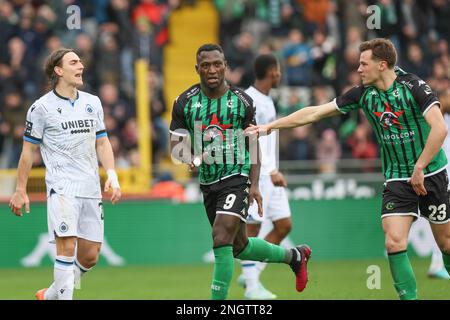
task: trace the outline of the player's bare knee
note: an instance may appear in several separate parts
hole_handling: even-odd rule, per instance
[[[407,238],[406,240],[401,238],[395,237],[387,237],[385,242],[385,246],[388,253],[393,253],[406,250],[407,248]]]
[[[77,257],[78,262],[85,268],[89,269],[93,267],[97,264],[99,256],[98,254],[90,254],[81,257]]]
[[[228,245],[232,244],[234,239],[232,234],[227,232],[226,229],[218,229],[220,230],[213,231],[213,247],[216,247]]]

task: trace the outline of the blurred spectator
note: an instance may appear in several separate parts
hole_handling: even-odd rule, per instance
[[[34,66],[33,60],[31,56],[28,51],[26,46],[22,39],[18,37],[14,37],[9,40],[8,45],[8,49],[6,62],[11,69],[12,74],[13,78],[13,82],[6,85],[17,88],[16,89],[20,90],[24,90],[26,94],[34,94],[34,90],[35,84],[33,76],[34,74],[33,66]]]
[[[0,31],[1,29],[0,36],[0,61],[5,61],[7,56],[7,46],[3,45],[6,44],[10,38],[14,35],[17,23],[18,23],[19,17],[14,10],[13,5],[9,1],[5,0],[0,0]]]
[[[136,148],[138,144],[138,129],[137,120],[133,117],[134,118],[130,118],[126,121],[124,126],[122,130],[121,129],[121,134],[123,145],[125,149],[130,150]]]
[[[302,24],[299,5],[295,1],[289,0],[283,0],[257,1],[246,1],[247,11],[247,18],[243,27],[243,30],[251,32],[254,37],[256,47],[258,47],[260,43],[270,36],[275,37],[285,37],[291,28],[301,28]]]
[[[432,73],[431,77],[426,80],[429,85],[436,91],[441,92],[445,90],[449,87],[449,75],[444,65],[441,61],[437,60],[433,61],[433,66]]]
[[[22,144],[22,140],[24,128],[24,121],[26,114],[25,103],[22,98],[22,94],[17,90],[11,90],[5,94],[2,104],[2,110],[1,108],[2,117],[0,125],[0,134],[5,137],[3,153],[4,151],[7,156],[6,168],[16,168],[20,155]]]
[[[346,46],[342,48],[339,55],[337,59],[336,73],[339,75],[346,75],[357,70],[359,66],[359,45],[363,40],[361,31],[355,27],[350,27],[347,31],[345,36],[346,42]],[[341,92],[344,86],[348,84],[345,77],[337,77],[337,82],[334,89],[338,92]]]
[[[248,88],[253,82],[253,65],[248,61],[253,61],[254,55],[252,51],[253,37],[249,32],[244,32],[240,34],[224,48],[224,52],[228,65],[226,76],[227,80],[232,84],[242,88]]]
[[[407,58],[404,64],[404,68],[409,72],[417,75],[422,79],[426,79],[430,74],[430,66],[426,63],[424,63],[423,51],[422,50],[418,43],[412,42],[408,45]]]
[[[97,78],[98,83],[111,83],[115,85],[115,86],[119,86],[120,80],[119,81],[120,71],[120,54],[118,45],[113,33],[114,30],[105,29],[99,33],[96,51],[97,52],[96,59],[96,72],[98,79]]]
[[[377,5],[380,9],[381,15],[380,24],[380,28],[375,28],[374,31],[377,37],[386,38],[390,39],[398,51],[401,52],[400,39],[401,35],[400,33],[404,25],[403,13],[401,7],[401,0],[377,0],[370,4]],[[398,56],[399,60],[402,58]]]
[[[352,152],[352,157],[356,159],[373,159],[377,157],[378,153],[378,149],[375,143],[370,140],[370,136],[367,128],[361,125],[358,125],[353,133],[348,140],[348,143],[351,148]]]
[[[325,28],[326,24],[327,15],[330,8],[330,0],[317,0],[313,1],[307,0],[296,0],[304,7],[302,8],[304,23],[305,23],[304,28],[305,34],[308,36],[312,36],[315,31],[320,28],[323,29]]]
[[[149,85],[150,95],[151,111],[152,127],[153,157],[153,163],[158,163],[160,158],[165,155],[166,155],[168,147],[168,143],[169,130],[167,125],[163,119],[163,115],[167,109],[166,106],[163,94],[163,83],[162,78],[158,71],[154,68],[149,69]]]
[[[312,85],[321,85],[330,84],[332,80],[334,80],[336,76],[335,69],[336,71],[334,51],[335,47],[335,42],[331,37],[327,37],[326,33],[321,29],[317,29],[314,33],[312,46],[311,51],[311,56],[313,60],[313,66]]]
[[[292,130],[290,143],[288,146],[288,152],[289,156],[288,159],[293,160],[310,160],[314,158],[314,146],[315,142],[314,139],[314,135],[311,131],[312,127],[308,124],[307,126],[297,127]]]
[[[165,3],[159,3],[154,0],[141,0],[139,4],[134,9],[132,13],[132,22],[136,24],[139,19],[145,18],[150,24],[150,53],[149,60],[161,70],[163,57],[162,52],[163,46],[167,43],[169,38],[168,27],[169,6]]]
[[[122,90],[128,97],[132,97],[134,93],[134,85],[133,62],[134,58],[133,53],[133,38],[134,30],[131,23],[130,12],[130,0],[111,0],[109,10],[112,21],[116,21],[118,28],[117,39],[120,50],[121,72],[121,86]]]
[[[447,40],[447,42],[450,42],[450,18],[449,20],[450,12],[450,4],[448,0],[431,0],[435,20],[434,27],[437,32],[439,37]]]
[[[332,174],[336,173],[336,162],[340,159],[341,155],[341,146],[337,138],[336,133],[333,129],[326,129],[322,134],[320,139],[317,144],[316,151],[316,159],[320,162],[319,169],[321,174]]]
[[[138,167],[142,164],[141,163],[139,152],[137,148],[133,148],[129,150],[127,156],[128,154],[128,160],[130,164],[131,167]]]
[[[133,113],[131,107],[124,101],[119,98],[119,94],[118,87],[113,84],[109,83],[105,83],[100,86],[99,92],[99,96],[103,106],[104,114],[113,117],[116,123],[119,130],[122,129],[127,119],[131,117]]]
[[[113,151],[115,158],[115,164],[116,168],[128,168],[130,167],[130,163],[126,156],[119,137],[115,135],[108,135]]]
[[[233,37],[241,31],[241,27],[244,15],[245,15],[245,7],[243,4],[243,0],[214,0],[214,3],[218,11],[220,17],[219,28],[219,40],[222,45],[226,44],[232,41]]]
[[[300,109],[304,107],[305,105],[301,102],[299,94],[295,90],[291,90],[288,95],[287,103],[285,105],[281,102],[279,103],[277,113],[280,116],[285,116]]]
[[[76,38],[76,46],[78,55],[82,61],[84,66],[83,75],[83,80],[85,87],[85,91],[93,91],[91,86],[95,85],[96,81],[95,76],[95,67],[93,42],[89,35],[85,33],[80,33]]]
[[[427,40],[429,31],[431,27],[431,23],[429,18],[431,13],[431,5],[429,1],[417,0],[404,0],[401,4],[402,12],[403,18],[404,16],[404,21],[402,30],[403,42],[407,43],[411,41],[417,41],[423,49],[427,44]],[[401,47],[405,47],[404,43]]]
[[[311,82],[311,73],[313,60],[311,54],[311,48],[304,40],[303,33],[297,29],[292,29],[289,33],[288,41],[282,52],[282,56],[286,67],[286,72],[287,84],[291,86],[308,86]]]

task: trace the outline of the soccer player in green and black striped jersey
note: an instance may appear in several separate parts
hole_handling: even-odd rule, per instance
[[[226,299],[234,267],[234,257],[245,260],[285,263],[289,264],[296,275],[296,289],[301,292],[305,287],[307,280],[307,263],[311,250],[306,246],[299,246],[288,250],[258,238],[248,238],[246,234],[246,220],[249,206],[255,199],[262,215],[262,200],[259,190],[259,180],[260,162],[257,155],[257,138],[254,134],[247,142],[244,136],[244,129],[254,123],[254,107],[252,99],[242,90],[228,85],[225,80],[226,61],[221,47],[213,44],[207,44],[198,48],[196,70],[200,78],[200,83],[193,86],[176,98],[172,112],[172,120],[170,126],[172,155],[193,168],[199,165],[200,181],[206,212],[212,228],[213,247],[215,258],[213,278],[211,289],[212,299]],[[250,145],[256,145],[255,157],[256,161],[252,161]]]
[[[247,132],[265,134],[273,129],[297,127],[315,122],[321,119],[358,109],[362,109],[371,124],[379,142],[383,166],[383,173],[386,179],[381,214],[389,263],[395,287],[401,299],[417,299],[416,280],[407,255],[408,234],[412,223],[420,214],[429,221],[436,241],[442,252],[446,269],[450,272],[450,231],[449,198],[447,190],[448,179],[446,169],[447,159],[441,147],[447,133],[447,128],[439,108],[440,104],[436,96],[425,82],[414,75],[395,67],[397,54],[391,42],[385,39],[375,39],[361,43],[360,48],[360,63],[358,71],[362,79],[362,85],[353,88],[333,101],[323,105],[304,108],[292,114],[268,124],[249,128]]]

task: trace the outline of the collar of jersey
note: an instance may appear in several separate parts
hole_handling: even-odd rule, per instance
[[[58,97],[61,99],[66,100],[72,105],[72,108],[77,100],[78,100],[79,96],[79,92],[77,90],[77,95],[74,101],[73,102],[67,97],[62,96],[55,90],[57,89],[53,89],[53,93]]]
[[[382,90],[372,85],[368,86],[365,86],[363,87],[369,89],[372,88],[378,91],[383,93],[387,93],[391,92],[395,89],[396,85],[396,82],[398,82],[398,75],[394,80],[390,87],[385,90]]]

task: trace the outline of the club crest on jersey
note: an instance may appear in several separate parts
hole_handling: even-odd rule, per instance
[[[87,104],[86,107],[86,111],[88,114],[92,114],[94,112],[94,108],[89,104]]]
[[[223,131],[233,126],[231,125],[233,124],[220,124],[219,122],[216,114],[214,114],[211,121],[209,125],[202,125],[201,128],[203,132],[205,137],[205,141],[211,141],[215,139],[215,138],[219,136],[223,139]]]
[[[405,112],[403,111],[392,111],[392,110],[387,102],[385,102],[385,107],[386,107],[384,112],[373,112],[378,118],[385,129],[389,129],[392,125],[397,125],[401,130],[402,126],[398,120],[400,116]]]

